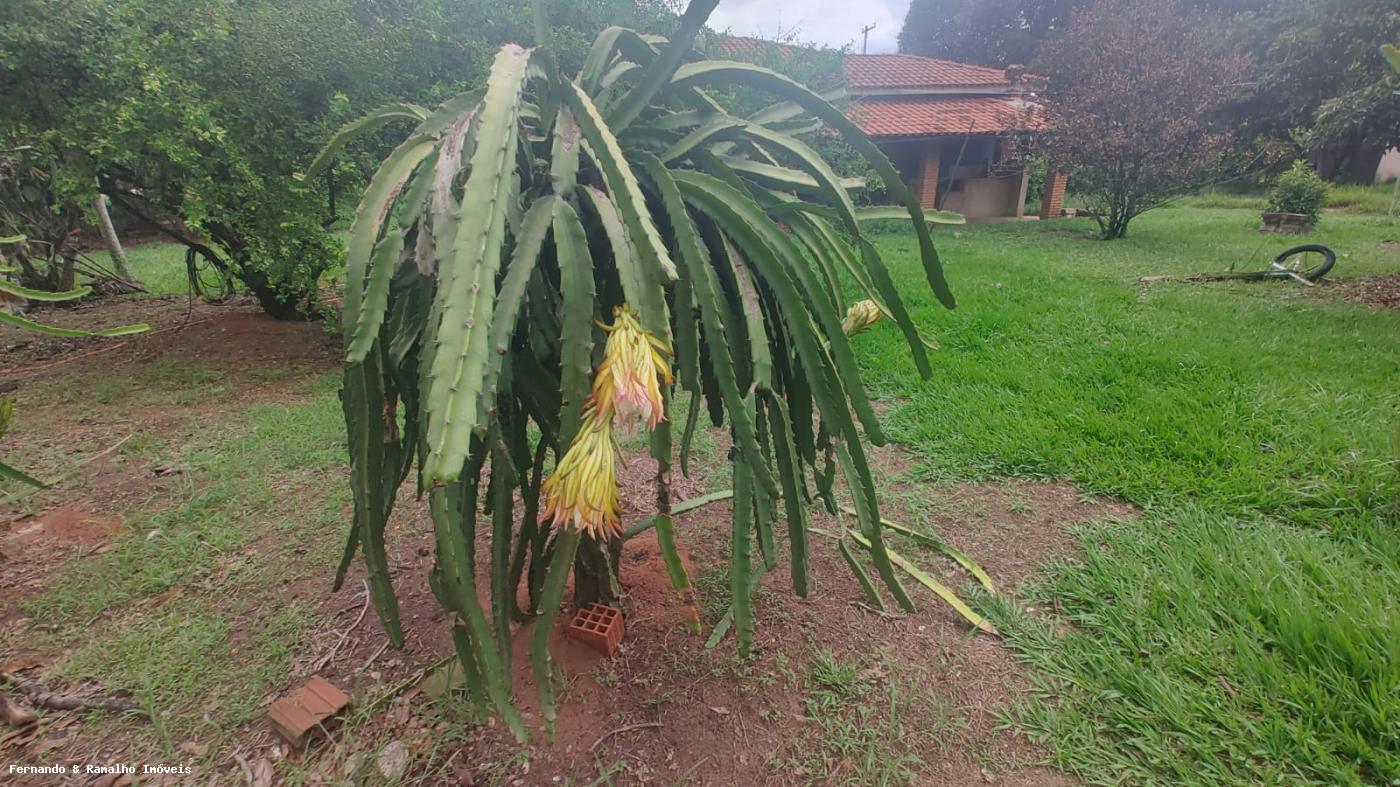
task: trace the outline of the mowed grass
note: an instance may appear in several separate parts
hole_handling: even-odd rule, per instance
[[[1349,214],[1386,215],[1395,196],[1395,184],[1391,183],[1371,185],[1357,184],[1334,184],[1329,186],[1327,199],[1324,205],[1325,211],[1337,211]],[[1170,203],[1176,207],[1204,208],[1209,209],[1234,208],[1261,211],[1265,210],[1268,202],[1267,194],[1262,190],[1243,192],[1212,188],[1207,188],[1198,194],[1177,198]],[[1325,222],[1328,214],[1324,213],[1322,218]]]
[[[1253,267],[1301,239],[1257,234],[1257,215],[1247,210],[1164,209],[1139,218],[1123,242],[1092,241],[1090,221],[981,226],[940,232],[941,249],[961,307],[945,313],[926,294],[910,236],[895,233],[879,240],[920,321],[942,342],[932,381],[918,380],[894,326],[883,325],[856,340],[869,387],[895,402],[889,430],[920,457],[919,471],[931,480],[1062,476],[1091,493],[1117,496],[1145,509],[1142,518],[1082,530],[1083,561],[1053,564],[1029,594],[1051,616],[1035,617],[989,603],[1011,646],[1035,667],[1040,693],[1017,711],[1015,721],[1049,745],[1055,763],[1094,783],[1389,783],[1400,778],[1400,492],[1396,440],[1400,412],[1400,313],[1311,297],[1292,284],[1157,284],[1140,297],[1140,275]],[[1400,253],[1381,242],[1400,236],[1400,227],[1380,218],[1335,214],[1306,241],[1331,244],[1340,254],[1336,277],[1400,272]]]
[[[148,295],[185,294],[188,290],[188,276],[185,263],[185,248],[180,244],[157,240],[126,246],[125,252],[133,270],[144,285]]]
[[[344,433],[337,393],[338,377],[325,374],[289,387],[286,401],[255,403],[210,417],[195,428],[166,435],[142,432],[134,455],[121,455],[146,467],[167,463],[181,467],[180,482],[121,514],[126,526],[102,552],[69,563],[41,593],[23,604],[29,617],[53,624],[40,631],[44,648],[65,653],[52,669],[72,681],[91,680],[110,691],[130,691],[150,719],[149,725],[110,717],[92,720],[103,733],[132,739],[134,750],[174,754],[174,746],[191,739],[217,743],[257,715],[268,692],[284,686],[313,615],[308,603],[282,597],[287,584],[310,577],[323,581],[339,554],[349,490],[344,483]],[[132,397],[180,402],[190,390],[214,391],[228,382],[208,368],[161,357],[117,380],[112,406],[121,406]],[[19,448],[43,435],[29,429],[13,435]],[[207,757],[216,757],[220,747],[210,744]]]
[[[1093,493],[1126,498],[1145,512],[1131,521],[1097,523],[1080,531],[1081,559],[1050,564],[1024,594],[1033,614],[981,597],[1012,648],[1031,665],[1036,689],[1009,720],[1047,744],[1054,763],[1090,783],[1232,784],[1245,783],[1386,784],[1400,778],[1400,478],[1395,441],[1400,418],[1400,313],[1329,301],[1292,284],[1157,284],[1141,297],[1139,275],[1258,266],[1293,242],[1324,242],[1341,254],[1334,277],[1400,273],[1400,252],[1381,242],[1400,238],[1400,226],[1378,217],[1335,213],[1307,239],[1258,235],[1254,210],[1172,208],[1140,218],[1125,241],[1097,242],[1087,220],[941,229],[938,238],[961,308],[946,313],[928,295],[910,236],[894,232],[878,239],[920,323],[941,342],[932,381],[919,380],[893,325],[881,324],[855,340],[868,387],[890,403],[888,430],[919,457],[918,472],[928,480],[1066,477]],[[257,700],[284,682],[308,621],[306,610],[280,603],[277,590],[285,580],[329,570],[340,547],[345,505],[343,435],[333,378],[326,377],[292,403],[258,404],[221,417],[189,444],[172,447],[147,436],[127,447],[148,459],[184,465],[188,484],[128,517],[130,531],[27,604],[29,614],[61,623],[49,636],[72,652],[55,667],[61,674],[131,691],[155,716],[147,743],[165,751],[194,735],[219,738],[253,716]],[[852,664],[822,656],[811,665],[803,704],[821,729],[789,765],[815,779],[854,774],[856,783],[905,782],[921,758],[937,757],[937,740],[911,735],[906,704],[933,701],[901,686],[866,680]],[[227,395],[227,382],[203,368],[156,360],[144,372],[102,380],[91,395],[107,408],[161,385],[173,404],[197,389]],[[183,257],[151,244],[152,262],[183,293]],[[42,460],[19,433],[17,456]]]
[[[182,244],[159,239],[129,245],[124,248],[132,268],[145,287],[145,292],[127,296],[137,298],[158,295],[186,295],[189,291],[188,273],[185,260],[186,250]],[[333,288],[338,287],[343,276],[343,267],[337,262],[324,271],[320,280],[322,287]],[[243,291],[241,285],[235,283],[237,291]]]

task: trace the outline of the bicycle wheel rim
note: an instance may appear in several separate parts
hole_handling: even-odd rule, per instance
[[[1335,264],[1335,253],[1328,247],[1318,244],[1305,244],[1285,250],[1274,258],[1274,264],[1284,269],[1279,275],[1294,274],[1310,281],[1315,281],[1327,273]]]

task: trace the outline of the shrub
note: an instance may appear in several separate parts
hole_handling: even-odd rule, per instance
[[[1296,160],[1292,166],[1279,177],[1270,193],[1267,208],[1271,212],[1282,212],[1308,215],[1315,224],[1318,220],[1320,212],[1328,197],[1328,186],[1304,160]]]

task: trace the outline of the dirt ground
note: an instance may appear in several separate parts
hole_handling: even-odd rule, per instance
[[[1391,275],[1323,280],[1323,286],[1317,288],[1318,296],[1333,300],[1340,300],[1391,309],[1400,309],[1400,273]]]
[[[313,565],[280,586],[281,602],[313,609],[315,620],[295,658],[287,686],[259,700],[264,705],[318,673],[352,693],[355,712],[302,752],[287,746],[260,720],[234,732],[220,751],[205,752],[198,737],[180,745],[212,765],[207,772],[165,780],[177,784],[384,783],[465,784],[660,784],[733,785],[865,783],[872,748],[905,761],[897,781],[935,785],[1051,785],[1076,783],[1071,777],[1043,766],[1044,753],[1003,725],[1005,710],[1029,684],[1023,670],[993,636],[974,634],[965,620],[913,582],[906,582],[919,608],[907,615],[870,608],[830,539],[813,535],[810,596],[793,595],[784,563],[765,575],[756,598],[755,657],[741,663],[729,638],[707,653],[701,648],[726,604],[729,509],[722,501],[681,516],[677,528],[699,596],[704,633],[691,635],[683,624],[688,612],[671,587],[651,533],[628,541],[622,559],[626,637],[619,655],[607,660],[554,632],[555,654],[566,676],[553,743],[543,731],[525,647],[529,625],[515,628],[512,664],[516,698],[531,730],[531,743],[523,749],[495,722],[463,727],[464,702],[436,696],[430,669],[450,653],[449,622],[426,585],[433,542],[424,507],[406,489],[391,525],[390,556],[407,642],[402,650],[387,649],[379,623],[366,608],[362,569],[357,563],[340,593],[328,592],[334,565]],[[116,340],[73,340],[0,333],[0,387],[18,392],[68,379],[83,385],[171,354],[222,370],[233,395],[193,400],[178,409],[135,402],[109,417],[61,421],[49,438],[52,450],[82,453],[88,481],[70,492],[45,492],[42,510],[0,509],[0,621],[6,627],[43,625],[23,618],[22,601],[41,592],[69,563],[106,550],[121,523],[108,515],[184,482],[180,468],[112,463],[101,451],[135,430],[178,432],[251,403],[303,396],[296,387],[337,367],[338,341],[318,324],[276,323],[245,303],[212,307],[173,299],[155,302],[112,301],[44,314],[47,322],[91,327],[145,320],[153,333]],[[1042,560],[1074,555],[1069,527],[1089,519],[1134,514],[1126,505],[1084,498],[1067,483],[924,485],[913,480],[911,459],[895,447],[875,452],[890,519],[928,527],[981,563],[1002,592],[1012,595]],[[28,730],[0,730],[0,763],[41,763],[54,754],[130,755],[145,728],[138,717],[120,722],[117,735],[95,740],[86,715],[49,711]],[[42,666],[64,656],[19,647],[23,637],[0,637],[0,670],[46,679]],[[970,588],[973,579],[950,561],[898,538],[891,543],[956,589]],[[818,705],[815,664],[824,660],[854,669],[840,705]],[[643,488],[654,470],[649,459],[638,457],[623,471],[624,500],[652,500]],[[699,473],[674,485],[679,499],[729,485]],[[818,512],[812,526],[834,533],[842,524]],[[640,505],[627,513],[630,525],[651,513]],[[285,375],[252,374],[271,365],[291,370]],[[722,456],[697,457],[713,473]],[[407,765],[393,767],[401,749]]]

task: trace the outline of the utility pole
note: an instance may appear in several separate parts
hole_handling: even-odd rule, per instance
[[[871,24],[861,28],[862,38],[862,54],[867,54],[868,37],[868,33],[872,30],[876,28],[876,24]]]

